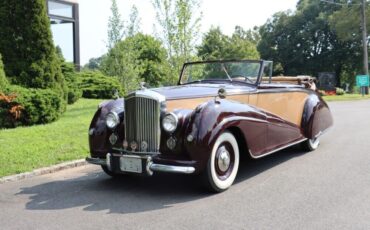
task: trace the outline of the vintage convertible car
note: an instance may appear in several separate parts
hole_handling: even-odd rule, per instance
[[[213,61],[185,63],[177,86],[147,89],[143,88],[131,93],[127,97],[101,103],[94,117],[89,128],[89,141],[91,157],[86,158],[88,162],[100,165],[108,175],[130,174],[151,175],[155,172],[164,172],[202,175],[208,187],[217,192],[228,189],[233,183],[238,171],[240,155],[246,154],[253,158],[259,158],[299,143],[308,151],[315,150],[319,144],[319,138],[333,123],[331,113],[327,105],[315,90],[314,78],[308,76],[294,77],[272,77],[272,62],[262,60],[256,61],[243,60],[239,61]]]

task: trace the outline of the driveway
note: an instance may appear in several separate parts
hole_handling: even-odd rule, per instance
[[[370,100],[349,102],[333,102],[329,104],[334,116],[335,126],[322,137],[320,148],[316,152],[304,153],[298,148],[288,149],[258,160],[243,160],[235,184],[226,192],[219,194],[210,194],[203,190],[194,177],[181,175],[160,175],[149,178],[143,177],[125,177],[118,179],[111,179],[102,172],[98,166],[89,165],[15,182],[0,184],[0,229],[158,229],[370,229]]]

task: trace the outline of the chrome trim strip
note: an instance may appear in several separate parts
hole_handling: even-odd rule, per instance
[[[106,163],[106,159],[94,158],[87,157],[85,160],[89,163],[99,165],[105,166],[107,165]]]
[[[261,158],[263,157],[279,151],[281,150],[297,144],[298,144],[307,140],[307,138],[306,138],[299,140],[295,142],[288,144],[282,147],[278,148],[266,153],[261,155],[255,156],[249,151],[251,157],[255,159]]]
[[[264,120],[250,117],[234,116],[233,117],[229,117],[222,120],[219,124],[219,125],[223,125],[225,123],[233,121],[237,121],[241,120],[252,121],[264,123],[267,123],[267,120]]]
[[[152,171],[158,171],[162,172],[175,173],[190,174],[194,173],[195,169],[194,167],[186,166],[179,166],[167,165],[151,163],[152,162],[148,163],[149,169]]]
[[[164,102],[166,100],[165,96],[159,93],[152,90],[146,89],[142,89],[144,90],[138,90],[134,92],[129,94],[125,99],[126,99],[137,96],[144,97],[151,99],[157,100],[159,102]]]

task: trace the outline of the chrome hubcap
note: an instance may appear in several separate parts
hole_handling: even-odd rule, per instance
[[[227,171],[228,167],[229,169],[230,163],[230,153],[223,147],[224,148],[220,149],[220,152],[218,160],[218,165],[219,169],[223,172]]]
[[[317,148],[317,147],[319,143],[319,138],[315,138],[317,139],[310,139],[309,141],[311,145],[313,148]]]

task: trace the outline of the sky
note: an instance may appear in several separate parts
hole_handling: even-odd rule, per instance
[[[201,32],[204,33],[208,31],[211,26],[219,26],[225,34],[231,35],[236,25],[242,26],[244,29],[248,29],[262,25],[276,12],[288,10],[294,10],[298,0],[201,0],[201,6],[200,10],[203,14],[201,25]],[[111,4],[111,0],[78,0],[79,4],[80,18],[80,41],[81,63],[83,65],[87,63],[90,58],[98,57],[107,52],[106,44],[107,38],[107,31],[108,19],[111,13],[110,8]],[[155,11],[150,0],[117,0],[118,6],[123,20],[128,21],[130,10],[134,3],[138,9],[141,20],[141,32],[148,34],[153,34],[153,25],[156,21],[155,16]]]

